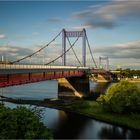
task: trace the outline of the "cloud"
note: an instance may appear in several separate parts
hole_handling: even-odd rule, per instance
[[[43,47],[43,45],[36,45],[36,47],[32,48],[27,48],[19,46],[11,45],[7,45],[5,46],[0,46],[0,59],[2,55],[3,57],[4,55],[4,59],[10,61],[10,62],[15,61],[24,57],[31,54],[36,51]],[[33,61],[32,62],[32,63],[41,64],[44,57],[47,63],[48,62],[51,60],[52,60],[61,54],[61,50],[60,48],[61,44],[57,42],[55,42],[51,44],[48,48],[43,51],[41,51],[33,56],[31,57],[33,58],[29,58],[20,62],[21,63],[30,63],[29,60]]]
[[[112,15],[118,17],[132,16],[138,18],[139,18],[140,6],[140,1],[121,1],[115,0],[115,1],[110,3],[110,4],[105,6],[101,8],[97,11],[96,12],[96,13],[101,14],[108,15],[106,14]]]
[[[19,59],[17,58],[22,58],[22,57],[27,55],[33,53],[33,50],[28,48],[24,48],[12,46],[0,46],[0,56],[4,56],[6,60],[7,58],[9,61],[13,61]]]
[[[98,6],[96,7],[91,5],[87,10],[85,10],[78,12],[73,13],[73,18],[82,21],[84,26],[87,26],[91,28],[103,28],[110,29],[114,28],[122,23],[119,21],[125,19],[127,20],[131,18],[132,19],[140,19],[139,12],[140,14],[140,1],[120,1],[116,0],[111,2],[106,3],[106,5]]]
[[[84,25],[89,27],[92,28],[102,28],[111,29],[117,26],[117,22],[116,24],[113,20],[107,20],[102,18],[98,18],[100,19],[94,20],[91,19],[87,21]]]
[[[120,44],[112,46],[106,47],[108,46],[103,46],[97,49],[94,49],[94,52],[97,53],[98,53],[103,56],[108,56],[110,58],[125,59],[123,58],[130,59],[140,59],[140,41],[133,41],[135,42],[130,42],[122,44]]]
[[[136,41],[122,44],[119,44],[111,46],[100,46],[96,49],[93,51],[96,57],[97,56],[108,56],[110,60],[111,64],[109,64],[115,66],[119,65],[127,67],[139,68],[140,66],[140,61],[139,63],[140,55],[140,40]],[[46,49],[38,54],[32,57],[31,59],[29,58],[19,63],[26,63],[31,64],[29,63],[36,64],[43,64],[43,59],[45,63],[49,62],[60,55],[61,53],[61,44],[58,43],[58,42],[54,42],[56,43],[51,44],[51,46]],[[6,60],[13,61],[14,61],[30,54],[31,54],[43,46],[39,46],[36,48],[26,48],[18,46],[13,46],[7,45],[9,46],[0,46],[0,57],[3,55]],[[76,59],[73,54],[72,50],[67,54],[66,59],[67,65],[79,65]],[[75,52],[78,53],[77,55],[81,62],[82,58],[82,50],[76,47],[74,48]],[[91,58],[88,53],[87,56],[87,65],[92,65],[93,67],[93,61],[92,63]],[[51,65],[61,65],[62,63],[62,58],[61,58],[54,63]]]
[[[4,34],[0,34],[0,39],[2,39],[6,38],[6,35]]]
[[[83,25],[81,26],[76,26],[71,28],[71,29],[78,30],[83,30],[81,29],[85,28],[87,29],[91,27],[89,26]]]
[[[79,18],[83,18],[87,16],[91,16],[92,15],[92,11],[89,9],[90,10],[85,10],[78,12],[73,13],[73,17],[81,19]]]
[[[49,18],[48,21],[54,23],[61,22],[62,20],[62,19],[58,17],[53,17],[55,18]]]

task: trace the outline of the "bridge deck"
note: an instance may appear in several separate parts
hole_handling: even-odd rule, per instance
[[[55,66],[37,65],[26,65],[18,64],[14,65],[10,64],[0,64],[0,87],[4,87],[17,85],[31,83],[36,82],[49,80],[61,78],[68,77],[75,77],[75,76],[79,77],[85,75],[85,71],[89,69],[88,67],[84,67],[66,66]]]
[[[0,64],[0,74],[10,74],[25,73],[29,73],[44,72],[52,72],[56,71],[54,72],[60,71],[75,70],[81,70],[85,71],[89,69],[89,67],[85,67],[71,66],[53,66],[49,65],[51,66],[45,65],[34,65],[18,64]]]

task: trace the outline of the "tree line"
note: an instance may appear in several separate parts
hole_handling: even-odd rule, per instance
[[[129,78],[133,78],[135,76],[140,77],[140,70],[136,70],[128,68],[127,69],[123,69],[119,68],[121,69],[117,69],[117,71],[120,71],[120,75],[125,78],[125,77]]]

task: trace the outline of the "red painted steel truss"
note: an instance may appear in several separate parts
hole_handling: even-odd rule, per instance
[[[83,76],[85,74],[84,71],[74,70],[70,71],[56,72],[50,72],[34,73],[18,74],[12,74],[0,75],[0,87],[5,87],[18,85],[31,83],[43,81],[57,79],[59,78],[74,77],[76,76],[77,77]]]

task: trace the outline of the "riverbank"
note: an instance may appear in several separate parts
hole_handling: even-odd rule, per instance
[[[140,79],[133,79],[127,78],[129,79],[123,79],[120,81],[127,81],[133,83],[140,83]]]
[[[124,115],[123,113],[123,115],[107,112],[105,112],[100,104],[95,101],[85,101],[82,103],[83,102],[76,103],[66,107],[67,108],[71,110],[75,110],[73,111],[76,112],[82,115],[87,116],[89,117],[97,120],[106,122],[112,124],[124,127],[127,127],[133,129],[140,130],[140,114],[128,114]]]
[[[10,102],[18,104],[28,104],[40,106],[52,108],[60,110],[67,112],[69,112],[79,114],[94,119],[112,124],[116,125],[133,129],[138,130],[140,130],[140,114],[133,114],[123,115],[115,114],[107,112],[104,112],[104,111],[101,106],[101,105],[94,101],[76,100],[64,100],[48,99],[43,101],[37,100],[18,100],[10,98],[4,98],[3,101]]]

